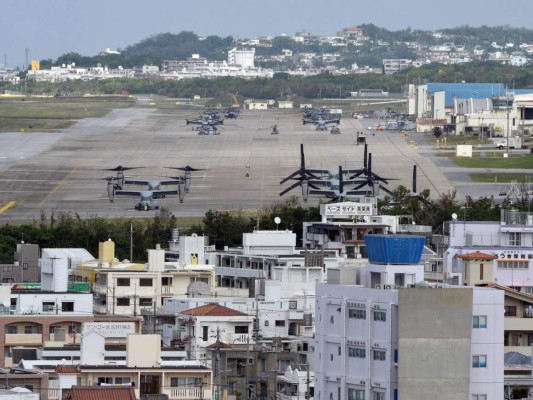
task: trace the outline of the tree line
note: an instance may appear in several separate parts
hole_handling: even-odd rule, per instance
[[[180,228],[180,221],[169,210],[160,210],[153,218],[139,219],[129,219],[125,218],[111,219],[95,216],[83,219],[77,213],[63,212],[53,213],[49,215],[42,214],[40,219],[28,224],[16,225],[6,224],[0,227],[0,263],[12,263],[17,244],[23,240],[27,243],[36,243],[42,248],[84,248],[97,257],[99,242],[111,239],[115,242],[116,257],[121,260],[130,258],[130,250],[133,254],[132,261],[145,262],[147,258],[147,250],[155,248],[158,243],[164,248],[171,237],[173,229]],[[394,215],[411,215],[418,225],[432,226],[433,233],[439,234],[443,233],[443,225],[455,212],[460,220],[473,221],[499,221],[501,210],[513,207],[521,211],[528,211],[531,207],[529,194],[525,189],[519,198],[507,198],[500,202],[489,196],[476,199],[468,197],[463,201],[458,200],[455,192],[444,193],[438,199],[432,200],[428,189],[415,196],[404,186],[399,186],[393,190],[393,195],[386,197],[378,202],[378,209],[381,214]],[[297,235],[297,245],[302,246],[303,221],[320,221],[319,207],[302,207],[297,197],[293,197],[252,214],[244,210],[232,212],[211,210],[207,212],[200,223],[192,225],[181,231],[182,236],[194,233],[209,237],[209,242],[217,248],[242,246],[242,234],[257,229],[265,230],[284,229],[292,230]],[[278,227],[274,221],[274,217],[279,217],[281,221]],[[130,248],[130,239],[134,245]]]

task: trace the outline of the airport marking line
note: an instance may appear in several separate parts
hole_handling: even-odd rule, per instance
[[[6,211],[10,208],[14,206],[16,203],[16,201],[8,201],[4,206],[0,208],[0,214],[4,213]]]

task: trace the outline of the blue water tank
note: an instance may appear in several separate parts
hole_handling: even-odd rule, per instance
[[[365,235],[364,238],[367,249],[368,256],[370,263],[385,264],[419,264],[426,239],[422,236],[406,235]]]

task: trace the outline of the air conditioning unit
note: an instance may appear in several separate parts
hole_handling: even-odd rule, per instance
[[[335,379],[340,382],[342,380],[340,379],[342,378],[338,377]]]
[[[389,290],[394,288],[394,285],[384,285],[384,289]]]
[[[375,289],[381,289],[381,285],[377,284],[379,285],[375,285]]]
[[[407,288],[416,288],[416,284],[409,284],[408,283]]]
[[[358,383],[362,386],[365,386],[365,383],[367,383],[363,380]]]

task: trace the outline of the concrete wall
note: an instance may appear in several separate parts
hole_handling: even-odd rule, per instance
[[[399,290],[399,398],[413,400],[425,400],[434,398],[459,399],[464,400],[469,398],[469,389],[471,358],[471,346],[473,290],[469,288],[455,289],[439,289],[417,288],[415,289]]]

